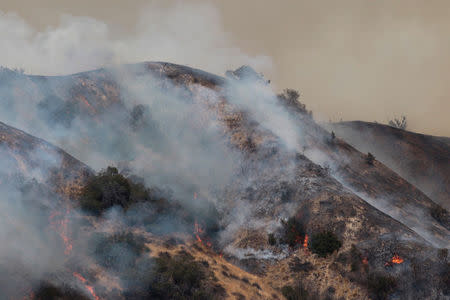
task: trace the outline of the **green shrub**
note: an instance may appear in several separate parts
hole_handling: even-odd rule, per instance
[[[154,203],[158,212],[161,212],[169,207],[168,201],[164,198],[154,194],[152,189],[148,189],[143,184],[123,175],[118,172],[117,168],[109,166],[106,170],[101,171],[97,175],[90,178],[83,189],[80,198],[80,204],[82,209],[95,215],[100,215],[105,210],[113,206],[117,205],[125,209],[138,202],[150,202]]]
[[[161,253],[157,258],[153,259],[150,268],[142,268],[142,270],[147,270],[147,273],[141,274],[136,274],[135,278],[130,278],[131,289],[124,295],[126,299],[196,299],[222,299],[226,293],[223,288],[214,284],[214,278],[213,274],[206,265],[196,261],[191,255],[185,252],[182,252],[173,257],[166,253]]]
[[[294,247],[302,244],[303,240],[305,236],[305,230],[303,225],[300,220],[294,217],[290,217],[287,221],[283,220],[282,221],[282,233],[281,242],[285,244],[287,244],[291,247]]]
[[[374,299],[383,300],[387,298],[395,289],[397,285],[396,279],[390,276],[386,276],[381,274],[370,274],[368,278],[368,290],[370,294]]]
[[[333,233],[329,231],[319,233],[315,234],[311,237],[309,244],[309,248],[312,252],[317,254],[320,257],[325,257],[330,254],[339,249],[342,245],[341,241],[338,240],[337,236]]]

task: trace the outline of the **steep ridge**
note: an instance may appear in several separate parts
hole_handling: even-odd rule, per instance
[[[107,136],[124,141],[124,133],[133,136],[133,131],[120,131],[128,125],[129,103],[137,96],[125,88],[122,82],[135,81],[142,82],[144,87],[151,86],[150,92],[178,88],[183,100],[198,109],[191,118],[199,122],[195,128],[200,132],[212,120],[217,123],[231,151],[239,151],[239,170],[234,169],[231,178],[226,178],[215,202],[221,214],[222,230],[215,239],[216,247],[223,251],[227,259],[271,282],[272,287],[279,288],[286,284],[295,285],[300,278],[308,288],[317,293],[335,298],[363,299],[368,297],[365,278],[368,270],[363,271],[360,280],[355,280],[355,271],[349,270],[349,259],[354,244],[364,256],[355,258],[370,268],[371,272],[383,272],[397,276],[400,282],[396,293],[405,297],[418,296],[422,298],[440,296],[440,281],[436,279],[441,264],[432,245],[441,245],[447,241],[448,231],[438,224],[427,223],[425,229],[435,235],[432,239],[419,230],[423,228],[414,215],[407,222],[389,217],[390,212],[368,200],[365,194],[376,198],[386,196],[384,189],[388,190],[391,204],[398,208],[400,216],[408,217],[409,211],[403,212],[404,207],[411,205],[420,209],[427,208],[431,202],[426,196],[389,169],[378,162],[370,169],[364,165],[364,155],[341,140],[329,143],[328,134],[308,116],[294,116],[295,121],[300,129],[298,133],[305,154],[299,153],[301,148],[292,149],[285,145],[283,139],[240,103],[233,102],[233,82],[220,77],[185,67],[164,63],[146,63],[138,65],[131,65],[109,70],[102,70],[62,77],[39,77],[35,76],[16,78],[9,83],[17,95],[30,97],[26,100],[39,111],[48,112],[47,107],[56,108],[40,125],[47,130],[49,140],[58,140],[59,130],[70,133],[74,138],[86,138],[85,150],[105,155],[104,140],[95,140],[92,131],[104,124],[102,117],[118,110],[126,115],[115,115],[118,126],[102,133]],[[344,244],[338,252],[327,258],[320,258],[297,246],[292,249],[280,244],[269,245],[266,234],[279,230],[280,220],[295,215],[301,219],[309,235],[325,230],[332,230]],[[386,263],[398,254],[408,263],[386,269]],[[200,196],[209,197],[214,194],[199,183],[194,187]],[[81,117],[88,130],[74,133],[73,128]],[[71,153],[83,156],[85,152],[67,143]],[[33,123],[24,119],[17,122],[33,131]],[[248,101],[257,107],[260,94],[256,93]],[[410,270],[427,265],[427,274]],[[126,154],[116,157],[117,161],[130,160]],[[313,162],[332,165],[332,171]],[[348,189],[347,185],[361,194],[361,198]],[[299,270],[298,264],[313,267]],[[152,145],[143,144],[143,150]],[[132,117],[131,124],[136,127]]]
[[[16,176],[26,179],[34,179],[44,184],[52,191],[66,198],[74,198],[79,192],[80,188],[88,177],[92,175],[93,171],[87,166],[59,148],[54,146],[43,140],[30,135],[22,131],[0,122],[0,150],[2,154],[2,159],[3,167],[2,176],[11,177]]]
[[[329,124],[330,130],[334,130],[338,136],[343,138],[356,148],[365,153],[370,152],[374,154],[378,160],[390,168],[411,183],[417,187],[437,203],[450,210],[450,138],[430,136],[403,130],[382,124],[358,121]]]
[[[345,140],[338,138],[333,138],[331,134],[306,118],[299,118],[300,126],[311,129],[306,132],[314,132],[314,134],[307,134],[307,144],[306,155],[310,154],[315,162],[329,166],[338,180],[372,205],[396,219],[415,231],[434,245],[438,247],[449,247],[450,225],[448,221],[441,223],[433,219],[430,212],[435,205],[423,192],[411,184],[380,162],[375,160],[372,165],[367,162],[367,155],[360,152],[348,144]]]

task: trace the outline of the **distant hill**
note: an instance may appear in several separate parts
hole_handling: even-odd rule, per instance
[[[421,134],[403,130],[382,124],[358,121],[329,124],[330,130],[334,130],[338,136],[344,139],[363,153],[372,152],[376,158],[412,184],[419,188],[433,200],[448,209],[450,209],[450,138],[446,137],[439,137]]]

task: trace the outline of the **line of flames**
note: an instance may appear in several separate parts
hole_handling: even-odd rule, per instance
[[[61,238],[65,247],[64,253],[67,257],[72,253],[73,247],[71,239],[69,236],[69,221],[68,217],[70,213],[70,208],[71,207],[67,206],[65,212],[58,211],[56,210],[51,213],[49,217],[49,222],[50,226]],[[80,282],[84,284],[85,288],[95,300],[100,300],[100,297],[97,296],[93,287],[87,283],[87,279],[86,279],[79,273],[73,271],[73,276],[77,278]],[[32,293],[31,300],[34,296]]]

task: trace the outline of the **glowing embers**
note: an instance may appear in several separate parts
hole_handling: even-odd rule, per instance
[[[404,261],[404,259],[399,256],[400,255],[395,254],[390,261],[389,261],[385,263],[385,267],[391,267],[397,264],[402,264]]]
[[[50,226],[54,231],[58,233],[62,240],[64,244],[65,248],[64,253],[66,256],[71,254],[72,248],[73,248],[71,240],[69,237],[68,226],[69,221],[68,217],[70,212],[70,210],[68,206],[65,211],[65,212],[58,211],[56,210],[51,213],[49,217],[49,222]]]
[[[87,280],[80,274],[76,272],[73,272],[73,276],[77,278],[80,282],[84,284],[84,286],[86,289],[95,300],[100,300],[100,298],[96,295],[93,287],[87,284]]]
[[[212,246],[212,243],[210,242],[208,237],[204,235],[205,232],[201,225],[196,221],[195,220],[194,227],[194,234],[195,236],[197,241],[203,245],[204,245],[209,248],[213,247]]]

